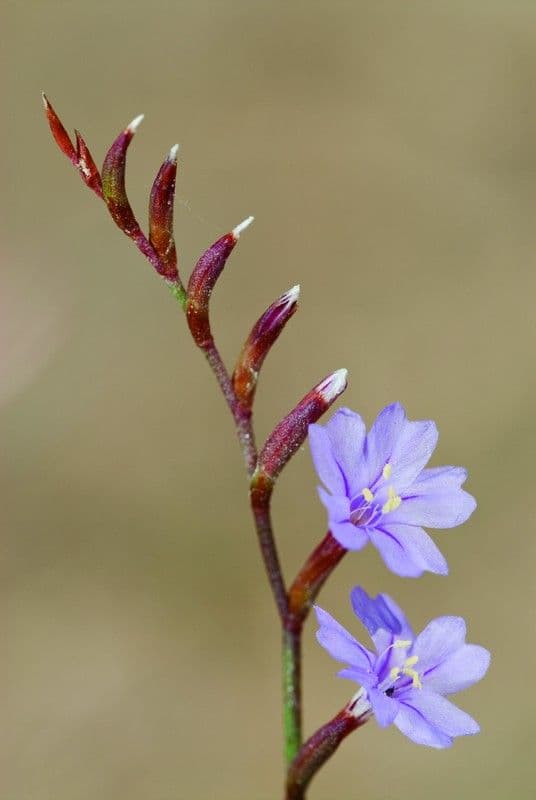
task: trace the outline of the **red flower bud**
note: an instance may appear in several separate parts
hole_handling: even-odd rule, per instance
[[[173,217],[178,145],[174,145],[170,151],[166,159],[162,165],[155,179],[151,190],[149,206],[149,218],[150,242],[166,269],[166,276],[172,280],[178,276],[177,267],[177,257],[175,243],[173,235]]]
[[[94,191],[98,196],[102,198],[102,183],[100,173],[90,152],[81,134],[75,129],[78,168],[86,185]]]
[[[340,369],[327,377],[311,390],[298,404],[276,427],[267,440],[259,456],[258,465],[252,484],[258,480],[265,485],[267,481],[273,483],[283,468],[305,440],[308,432],[308,426],[318,420],[322,414],[326,411],[345,389],[347,385],[347,369]]]
[[[129,145],[136,131],[145,116],[140,114],[122,131],[113,143],[105,158],[102,169],[102,185],[103,195],[109,211],[115,223],[128,237],[132,238],[140,250],[160,275],[171,280],[176,276],[176,272],[170,276],[165,266],[160,260],[155,250],[143,233],[135,217],[127,196],[125,185],[126,156]]]
[[[98,196],[102,198],[102,190],[100,174],[84,140],[79,132],[75,130],[76,140],[76,149],[67,132],[45,94],[43,93],[42,98],[50,129],[57,144],[60,149],[78,170],[85,184],[95,192]]]
[[[106,154],[102,169],[103,191],[104,198],[112,217],[120,229],[128,236],[134,238],[142,231],[134,215],[127,196],[125,185],[126,155],[128,147],[138,127],[142,121],[145,115],[139,115],[119,134]]]
[[[188,285],[187,320],[194,340],[199,347],[203,347],[212,341],[209,318],[209,303],[212,291],[224,267],[229,256],[236,244],[242,231],[252,223],[254,217],[249,217],[231,231],[219,239],[203,253],[193,270]]]
[[[256,323],[244,345],[233,375],[233,385],[237,398],[244,409],[251,409],[261,366],[271,347],[277,339],[286,324],[296,311],[300,288],[298,284],[285,293],[268,308]]]

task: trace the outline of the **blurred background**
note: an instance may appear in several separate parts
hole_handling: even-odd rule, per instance
[[[182,144],[175,227],[184,277],[204,248],[251,213],[257,218],[236,249],[213,298],[214,327],[229,367],[253,321],[276,296],[297,282],[302,283],[302,306],[264,366],[255,421],[260,441],[308,389],[329,371],[346,366],[352,379],[343,401],[371,421],[385,404],[399,398],[412,418],[435,418],[441,437],[433,464],[465,464],[480,508],[463,528],[434,535],[450,563],[451,577],[403,580],[386,572],[373,548],[346,558],[321,596],[322,605],[363,636],[349,609],[348,592],[359,581],[370,591],[388,590],[407,609],[417,629],[437,614],[460,613],[468,619],[469,638],[494,652],[490,676],[458,701],[481,722],[482,733],[440,753],[417,747],[397,733],[369,724],[346,742],[311,787],[310,800],[363,800],[532,797],[536,771],[533,751],[536,661],[534,463],[536,381],[534,315],[536,228],[536,6],[531,2],[498,0],[303,2],[162,2],[6,2],[2,3],[3,147],[0,343],[1,526],[9,557],[5,571],[9,702],[5,727],[6,797],[15,800],[270,800],[281,796],[280,682],[277,622],[250,523],[242,464],[226,409],[204,360],[192,345],[178,306],[51,141],[38,94],[45,89],[68,129],[80,128],[99,164],[114,136],[138,113],[147,115],[129,152],[128,191],[143,222],[151,180],[172,143]],[[288,578],[324,534],[326,524],[307,447],[288,466],[275,496],[273,516]],[[354,686],[335,677],[337,666],[315,643],[311,623],[305,633],[305,732],[310,733],[348,700]]]

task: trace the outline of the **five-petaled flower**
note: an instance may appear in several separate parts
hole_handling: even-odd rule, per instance
[[[402,406],[395,402],[380,413],[367,434],[361,416],[345,408],[338,410],[325,426],[314,424],[309,427],[309,437],[313,460],[318,474],[326,489],[319,487],[320,499],[327,509],[331,533],[344,548],[359,551],[370,540],[379,551],[385,563],[393,572],[406,577],[419,577],[425,570],[444,575],[449,571],[445,559],[422,527],[447,528],[459,525],[468,519],[476,506],[475,499],[461,488],[467,476],[466,470],[460,467],[447,466],[428,469],[424,468],[436,446],[438,435],[433,421],[409,421]]]
[[[360,713],[370,707],[380,726],[396,725],[399,730],[416,743],[437,748],[449,747],[454,737],[478,733],[479,727],[475,720],[444,697],[468,687],[483,678],[489,665],[490,655],[484,647],[465,643],[466,624],[461,617],[445,616],[432,620],[419,635],[415,636],[402,611],[388,595],[382,593],[373,600],[361,587],[355,587],[351,594],[353,610],[369,632],[376,648],[376,655],[357,642],[349,632],[321,608],[315,607],[318,623],[317,640],[333,658],[348,665],[338,675],[356,681],[363,687],[359,703]]]

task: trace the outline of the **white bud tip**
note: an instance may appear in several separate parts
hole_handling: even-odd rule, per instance
[[[43,104],[45,109],[49,109],[48,108],[49,105],[48,100],[44,91],[42,91],[41,94]]]
[[[347,386],[348,369],[339,369],[323,381],[318,387],[318,391],[324,400],[329,403],[338,397]]]
[[[170,150],[167,159],[169,162],[176,163],[177,159],[177,155],[179,150],[179,144],[175,144]]]
[[[132,120],[132,122],[128,125],[126,130],[130,132],[132,134],[134,134],[144,118],[144,114],[141,114]]]
[[[293,287],[281,296],[280,300],[280,304],[283,305],[288,303],[289,305],[293,303],[297,302],[300,294],[300,285],[298,284]]]
[[[236,240],[240,235],[254,220],[254,216],[250,216],[238,225],[232,230],[232,234]]]

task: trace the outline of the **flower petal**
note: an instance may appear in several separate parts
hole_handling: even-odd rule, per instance
[[[412,652],[419,657],[418,670],[421,674],[440,664],[449,656],[457,651],[465,643],[466,627],[465,622],[462,617],[444,616],[432,620],[416,638]]]
[[[332,452],[331,441],[324,426],[317,424],[313,424],[308,426],[308,434],[312,457],[318,475],[320,479],[329,490],[335,495],[346,495],[346,484],[342,473]]]
[[[430,421],[406,421],[396,441],[390,460],[392,471],[389,480],[400,492],[413,483],[428,461],[436,446],[438,437],[438,433],[435,423]]]
[[[323,487],[318,487],[318,493],[322,503],[328,511],[328,518],[330,522],[348,522],[350,513],[350,502],[347,496],[329,494]]]
[[[400,624],[400,638],[406,640],[413,640],[415,637],[412,627],[403,611],[391,597],[387,593],[382,593],[381,596],[389,608],[391,612],[398,620]]]
[[[412,707],[401,702],[399,712],[394,721],[395,726],[405,735],[415,743],[439,749],[449,747],[452,743],[452,739],[447,735],[431,724],[423,717],[421,713]]]
[[[382,593],[381,596],[391,612],[396,618],[400,625],[400,631],[396,638],[403,640],[413,641],[415,637],[413,630],[402,610],[389,595]],[[372,637],[378,654],[386,653],[384,659],[376,665],[377,669],[383,668],[387,662],[391,666],[392,657],[397,651],[393,649],[385,653],[386,650],[393,642],[395,638],[390,632],[379,629]]]
[[[480,680],[486,674],[490,661],[490,652],[478,645],[464,644],[435,667],[424,673],[423,678],[426,688],[443,695],[454,693],[469,687]]]
[[[445,492],[455,491],[461,487],[467,478],[467,470],[462,467],[448,466],[442,466],[440,467],[423,469],[412,484],[412,489],[415,488],[415,493],[420,495],[427,494],[435,494]]]
[[[355,526],[349,522],[342,522],[338,523],[332,522],[330,525],[330,530],[335,539],[344,547],[349,550],[360,550],[366,545],[369,539],[366,529],[360,528]]]
[[[355,640],[353,636],[328,613],[316,605],[315,611],[320,627],[316,634],[316,638],[321,645],[334,659],[366,671],[370,670],[372,661],[372,654]]]
[[[370,486],[381,476],[384,466],[390,459],[397,440],[406,420],[405,409],[398,403],[393,403],[382,410],[374,422],[365,440],[364,454],[366,473],[365,485]]]
[[[446,561],[432,540],[423,529],[412,525],[384,523],[381,527],[369,532],[370,539],[377,548],[388,568],[397,574],[406,577],[419,577],[425,570],[438,574],[448,574],[448,567]]]
[[[365,425],[360,415],[347,408],[341,408],[334,414],[326,425],[326,429],[331,445],[333,455],[344,475],[350,496],[364,487],[361,483],[361,472],[360,466],[363,460],[363,452],[366,430]]]
[[[361,587],[355,586],[351,593],[351,602],[353,610],[356,615],[364,625],[371,637],[380,629],[396,635],[400,633],[401,629],[400,622],[390,609],[381,595],[379,595],[375,598],[370,597]]]
[[[454,737],[466,735],[474,735],[480,731],[479,725],[472,717],[445,698],[435,692],[417,689],[410,689],[400,701],[410,706],[422,715],[428,723],[448,737]]]
[[[398,508],[389,514],[389,520],[393,522],[435,528],[449,528],[458,526],[467,520],[476,508],[476,501],[470,494],[460,489],[434,494],[430,493],[419,495],[414,483],[408,490],[410,496],[402,496],[402,502]]]
[[[383,692],[376,689],[368,689],[367,694],[368,698],[372,706],[374,714],[378,723],[382,727],[386,727],[392,724],[400,710],[400,703],[394,698],[388,696]]]
[[[336,675],[339,677],[352,680],[356,682],[360,685],[368,689],[377,685],[377,677],[374,672],[353,668],[346,668],[339,671]]]

